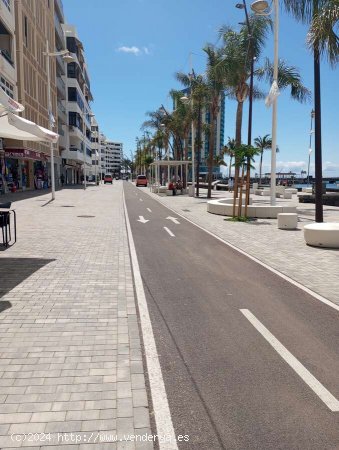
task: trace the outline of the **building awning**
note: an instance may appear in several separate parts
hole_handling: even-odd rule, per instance
[[[41,142],[51,142],[56,143],[58,140],[58,134],[51,131],[23,118],[11,113],[8,113],[0,118],[0,137],[5,138],[20,140],[32,141]]]
[[[19,112],[24,109],[22,105],[11,98],[0,87],[0,137],[18,140],[34,141],[39,142],[48,142],[57,143],[59,135],[28,120],[18,116],[13,112]]]

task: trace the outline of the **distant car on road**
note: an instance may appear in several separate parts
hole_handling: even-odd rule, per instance
[[[116,176],[115,179],[118,180],[121,178],[118,176]]]
[[[104,176],[104,184],[108,183],[113,184],[113,180],[112,175],[108,174]]]
[[[136,184],[137,188],[139,186],[143,186],[147,187],[147,179],[145,175],[138,175],[136,179]]]

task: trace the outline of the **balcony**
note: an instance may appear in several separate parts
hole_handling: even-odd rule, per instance
[[[56,58],[57,64],[57,74],[63,75],[67,74],[66,73],[65,63],[62,56],[60,55],[59,54]]]
[[[54,0],[54,8],[56,12],[61,20],[62,21],[64,21],[64,16],[63,5],[61,0]]]
[[[62,122],[62,124],[67,124],[67,116],[65,108],[61,102],[59,101],[57,102],[58,120],[59,118],[58,122]]]
[[[61,45],[63,49],[65,45],[65,39],[63,31],[61,26],[60,21],[57,15],[55,14],[54,18],[55,32],[56,37]]]
[[[58,92],[58,98],[63,99],[67,98],[66,97],[66,87],[64,82],[60,76],[59,75],[56,79],[57,88]]]

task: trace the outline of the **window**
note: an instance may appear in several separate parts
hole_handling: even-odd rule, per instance
[[[76,71],[77,73],[76,67],[76,63],[74,62],[67,64],[67,74],[68,78],[76,78]]]
[[[27,48],[28,46],[28,23],[27,16],[24,16],[24,43]]]
[[[10,83],[2,76],[0,78],[0,85],[3,90],[12,98],[14,98],[14,86]]]
[[[2,0],[5,5],[10,12],[11,9],[10,4],[10,0]]]
[[[75,87],[68,87],[68,101],[77,101],[77,91]]]

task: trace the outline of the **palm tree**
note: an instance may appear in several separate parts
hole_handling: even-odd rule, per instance
[[[339,61],[339,40],[338,35],[339,7],[338,0],[283,0],[287,11],[289,12],[299,21],[310,25],[307,41],[313,52],[314,66],[314,94],[315,126],[315,179],[316,183],[315,200],[315,218],[316,222],[323,222],[322,177],[322,153],[321,130],[321,96],[320,73],[320,59],[321,55],[325,55],[332,66],[335,66]]]
[[[224,56],[222,50],[210,45],[206,45],[203,49],[207,56],[207,63],[206,78],[208,103],[209,119],[209,131],[208,136],[209,148],[209,152],[207,164],[208,168],[208,189],[207,198],[211,198],[212,185],[213,165],[214,155],[219,149],[215,149],[216,133],[216,122],[220,108],[221,97],[224,95],[224,91],[227,84],[227,77],[219,69],[223,62]]]
[[[232,161],[234,156],[234,152],[236,147],[235,143],[235,139],[230,139],[232,138],[228,137],[228,141],[226,146],[224,148],[224,153],[228,155],[230,157],[229,168],[229,178],[231,178],[231,173]]]
[[[266,39],[271,28],[271,20],[267,17],[252,15],[249,18],[252,35],[249,37],[249,31],[246,24],[242,25],[239,32],[236,32],[230,28],[225,26],[221,28],[220,33],[224,45],[223,49],[224,57],[221,65],[219,68],[224,74],[227,79],[228,85],[227,95],[237,100],[236,125],[235,141],[237,148],[241,145],[243,106],[249,94],[249,81],[251,73],[251,59],[249,56],[251,48],[251,56],[259,60],[265,45]],[[279,69],[278,82],[280,89],[290,87],[291,97],[301,102],[307,101],[310,96],[310,92],[303,86],[299,72],[295,67],[287,66],[284,61],[279,61]],[[264,66],[258,69],[254,72],[254,76],[260,80],[265,80],[270,82],[273,77],[273,65],[266,59]],[[235,179],[234,188],[235,196],[237,196],[239,171],[239,167],[235,166]],[[259,99],[265,97],[261,91],[255,87],[253,89],[253,99]],[[249,191],[249,182],[246,190]]]
[[[176,75],[176,79],[189,90],[191,100],[192,112],[192,118],[194,122],[196,132],[196,136],[190,138],[195,139],[195,153],[197,154],[197,158],[195,158],[196,164],[196,177],[197,181],[196,186],[196,196],[199,197],[200,159],[201,155],[202,137],[202,113],[203,109],[206,105],[208,90],[206,81],[203,75],[196,75],[193,70],[191,74],[186,74],[179,71]]]
[[[260,157],[259,176],[259,185],[261,185],[262,177],[262,168],[263,156],[264,150],[269,149],[271,149],[272,145],[272,141],[269,135],[268,134],[262,137],[260,136],[254,139],[254,142],[257,148],[259,149],[260,153]]]

